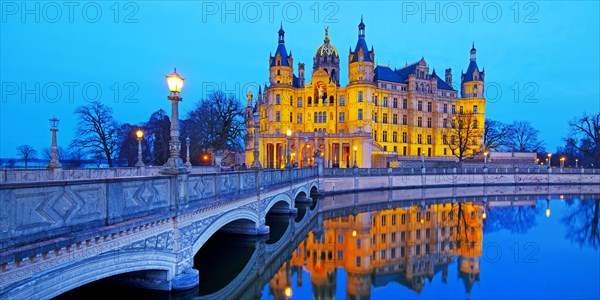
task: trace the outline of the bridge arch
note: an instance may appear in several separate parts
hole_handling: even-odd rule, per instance
[[[272,198],[269,202],[265,208],[264,212],[267,213],[275,206],[277,205],[277,207],[282,209],[285,208],[281,206],[277,203],[284,202],[287,204],[287,209],[290,210],[294,207],[292,199],[286,194],[281,194]]]
[[[254,223],[258,231],[260,224],[260,218],[256,211],[256,210],[248,208],[239,208],[234,210],[227,212],[216,219],[205,229],[195,241],[192,248],[194,256],[198,252],[204,243],[216,232],[228,224],[235,221],[244,220],[248,220]]]
[[[56,269],[52,272],[48,273],[42,273],[34,277],[27,279],[27,282],[35,282],[35,284],[26,284],[20,289],[14,289],[12,293],[5,295],[10,299],[24,299],[35,295],[35,298],[42,299],[49,299],[65,293],[89,283],[117,275],[122,275],[128,273],[142,271],[156,271],[159,276],[155,276],[162,288],[166,290],[170,289],[170,283],[176,273],[177,258],[175,254],[151,249],[143,250],[139,249],[108,252],[95,257],[74,263],[70,263],[68,267]]]

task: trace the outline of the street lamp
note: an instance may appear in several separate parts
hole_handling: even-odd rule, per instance
[[[548,153],[548,168],[551,169],[551,158],[552,154],[550,153]]]
[[[576,158],[575,161],[576,165],[575,163],[575,168],[578,168],[578,158]]]
[[[357,163],[357,153],[358,147],[356,146],[353,147],[354,153],[354,168],[358,168]]]
[[[135,165],[137,167],[143,167],[145,166],[142,159],[142,148],[141,141],[144,135],[143,131],[140,129],[139,128],[136,132],[137,139],[138,143],[138,160]]]
[[[255,111],[253,115],[254,129],[254,144],[253,159],[254,159],[251,166],[253,169],[261,169],[261,165],[259,159],[259,129],[260,123],[259,125],[260,117],[258,111]]]
[[[287,151],[286,164],[286,168],[289,169],[292,167],[291,165],[290,142],[290,138],[292,134],[292,131],[289,127],[286,132],[286,137]]]
[[[425,166],[424,161],[425,153],[426,152],[422,151],[421,156],[422,160],[421,158],[422,163],[422,167],[424,170]]]
[[[183,100],[180,94],[184,80],[176,71],[176,68],[173,73],[169,75],[166,75],[167,84],[171,93],[168,98],[171,102],[171,115],[170,138],[169,144],[170,156],[167,162],[163,167],[161,172],[165,174],[172,174],[174,175],[188,173],[188,170],[180,157],[181,144],[179,140],[179,128],[178,103]]]
[[[51,127],[50,130],[52,133],[51,154],[51,160],[47,166],[47,168],[62,168],[61,164],[58,160],[58,155],[57,144],[56,133],[58,130],[59,119],[55,117],[49,119]]]
[[[189,136],[185,138],[186,144],[186,162],[185,164],[188,169],[189,169],[193,166],[192,165],[190,161],[190,140]]]
[[[483,153],[484,157],[484,167],[488,166],[487,165],[487,161],[488,151],[486,151]]]
[[[560,160],[560,168],[563,169],[564,167],[564,163],[566,159],[565,157],[561,157]]]

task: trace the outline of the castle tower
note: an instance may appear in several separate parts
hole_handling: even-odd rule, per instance
[[[361,15],[361,21],[358,27],[359,32],[358,36],[358,40],[354,51],[350,50],[348,58],[349,62],[348,75],[349,82],[352,83],[360,81],[367,81],[372,82],[374,74],[374,51],[372,47],[369,51],[365,38],[365,24]]]
[[[285,47],[285,43],[284,38],[285,32],[281,26],[278,32],[278,46],[274,56],[270,56],[269,60],[270,70],[270,84],[293,85],[293,59],[290,51],[289,56]]]
[[[445,81],[451,88],[452,84],[452,70],[453,69],[449,68],[445,70]]]
[[[328,26],[325,30],[325,36],[324,43],[317,49],[315,54],[313,58],[313,73],[318,70],[321,69],[325,70],[329,76],[331,81],[339,85],[339,73],[340,69],[339,62],[339,55],[337,50],[330,42],[328,34]]]
[[[483,98],[484,88],[484,70],[480,71],[477,65],[476,60],[476,50],[473,43],[472,49],[470,51],[470,62],[466,72],[461,75],[461,98]]]

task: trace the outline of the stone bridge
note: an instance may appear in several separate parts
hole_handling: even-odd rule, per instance
[[[219,230],[245,234],[264,235],[270,233],[264,219],[268,213],[296,213],[295,202],[304,202],[318,192],[317,170],[313,168],[284,170],[269,170],[172,176],[162,175],[145,175],[103,178],[73,179],[49,176],[46,181],[0,183],[0,299],[48,299],[90,282],[117,275],[126,284],[156,290],[184,290],[199,285],[198,271],[193,268],[194,256],[211,236]]]

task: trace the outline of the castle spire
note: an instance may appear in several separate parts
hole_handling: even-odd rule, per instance
[[[475,61],[476,59],[476,50],[474,44],[474,43],[473,41],[472,48],[470,51],[470,59],[471,61]]]
[[[280,44],[284,44],[284,36],[285,32],[282,27],[282,22],[280,25],[280,30],[278,32],[279,39],[278,40]]]
[[[359,39],[361,38],[365,38],[365,25],[363,21],[363,17],[361,14],[361,22],[360,22],[358,27],[359,31]]]

